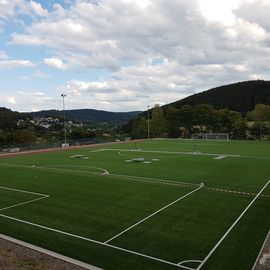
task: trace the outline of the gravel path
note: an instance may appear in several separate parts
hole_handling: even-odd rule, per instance
[[[16,244],[6,240],[0,238],[0,270],[84,270],[86,269],[72,264],[55,258],[22,246]]]
[[[270,268],[270,230],[268,236],[268,237],[263,248],[258,260],[254,268],[252,269],[257,270],[269,270]]]

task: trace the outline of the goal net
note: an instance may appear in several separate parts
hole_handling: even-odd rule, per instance
[[[227,133],[196,133],[191,135],[191,139],[195,139],[212,140],[224,140],[228,141],[229,139],[229,134]]]

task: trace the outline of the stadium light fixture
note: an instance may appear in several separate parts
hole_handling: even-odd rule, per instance
[[[66,94],[61,94],[61,96],[63,99],[63,111],[64,125],[64,138],[65,148],[66,146],[66,140],[67,142],[66,138],[67,140],[66,131],[66,121],[65,117],[66,119],[65,110],[65,100]]]
[[[150,128],[149,115],[149,105],[147,106],[148,108],[148,119],[147,123],[148,129],[148,141],[150,137]]]

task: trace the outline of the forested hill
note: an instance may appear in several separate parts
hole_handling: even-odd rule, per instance
[[[89,109],[78,109],[76,110],[66,110],[66,117],[67,119],[83,121],[96,122],[102,122],[123,123],[127,122],[131,119],[136,117],[140,112],[135,111],[131,112],[111,112],[99,110]],[[62,111],[54,110],[46,110],[42,111],[29,113],[34,117],[60,117],[64,116]]]
[[[17,128],[17,121],[20,119],[24,119],[28,116],[26,114],[13,111],[4,107],[0,107],[0,132],[1,134],[1,130],[5,130],[10,129]]]
[[[254,81],[245,81],[218,87],[196,94],[183,99],[164,106],[165,107],[171,106],[177,108],[179,108],[184,105],[188,105],[195,106],[201,104],[211,104],[214,108],[219,109],[227,108],[231,110],[241,112],[245,112],[252,111],[256,104],[270,104],[270,81],[256,80]]]

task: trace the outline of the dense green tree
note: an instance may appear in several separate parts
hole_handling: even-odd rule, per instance
[[[180,135],[180,129],[179,129],[181,125],[180,124],[179,118],[180,114],[179,110],[173,107],[169,107],[169,109],[168,107],[165,113],[167,122],[167,124],[168,136],[172,138],[179,137]]]
[[[74,139],[93,138],[96,137],[96,133],[91,131],[92,130],[87,129],[83,127],[76,127],[78,128],[74,128],[70,131],[69,138]]]
[[[5,134],[4,130],[0,129],[0,144],[3,144],[6,140],[6,132]]]
[[[231,111],[228,109],[223,109],[218,111],[219,115],[219,127],[217,131],[219,132],[232,133],[235,127],[235,123],[236,123],[242,120],[241,114],[237,112]]]
[[[34,129],[29,128],[29,129],[16,130],[13,135],[15,145],[16,144],[33,143],[36,141],[36,138]]]
[[[139,116],[141,117],[136,118],[133,124],[132,133],[131,133],[133,138],[146,138],[147,136],[148,128],[147,119],[146,121],[145,117]]]
[[[249,136],[250,139],[266,139],[270,140],[270,126],[269,122],[258,122],[254,121],[256,122],[251,123],[248,128]]]
[[[164,113],[162,109],[159,105],[156,105],[152,111],[152,117],[150,126],[151,134],[154,137],[163,137],[165,133],[166,129],[166,120],[164,116]]]
[[[270,121],[270,106],[268,105],[261,104],[257,104],[255,107],[255,108],[252,113],[252,115],[255,121],[261,122]]]
[[[208,128],[208,130],[212,130],[215,129],[219,120],[218,111],[216,111],[212,105],[205,104],[201,104],[194,107],[195,119],[194,121],[196,125],[199,125],[204,126]]]

